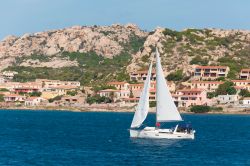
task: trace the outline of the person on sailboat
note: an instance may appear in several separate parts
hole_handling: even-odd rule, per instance
[[[161,125],[158,121],[156,124],[157,129],[158,127],[159,129]]]

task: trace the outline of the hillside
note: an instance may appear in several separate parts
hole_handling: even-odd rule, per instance
[[[171,72],[182,73],[187,80],[190,74],[188,70],[191,64],[210,65],[225,65],[229,66],[231,70],[228,77],[233,79],[237,77],[239,70],[244,67],[250,67],[250,63],[248,59],[250,51],[250,31],[236,30],[208,29],[188,29],[181,31],[159,28],[152,32],[145,32],[133,24],[121,25],[116,25],[109,26],[94,26],[90,27],[82,26],[78,26],[57,30],[36,33],[34,34],[26,34],[21,37],[9,36],[0,42],[0,70],[14,70],[20,72],[15,78],[16,81],[28,81],[37,78],[45,78],[65,80],[78,80],[86,85],[100,83],[111,80],[128,80],[128,72],[147,68],[149,58],[153,55],[156,44],[161,53],[163,66],[167,75]]]

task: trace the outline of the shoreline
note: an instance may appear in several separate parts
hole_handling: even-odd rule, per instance
[[[88,107],[84,108],[64,107],[0,107],[0,111],[6,110],[9,111],[49,111],[58,111],[77,112],[111,112],[116,113],[114,112],[121,113],[134,113],[134,109],[123,107],[117,108],[107,109],[109,108],[92,108]],[[220,115],[250,115],[250,111],[222,111],[203,113],[194,113],[187,111],[180,111],[181,114],[185,114],[204,115],[213,115],[211,114]],[[149,113],[155,113],[154,108],[149,109]]]

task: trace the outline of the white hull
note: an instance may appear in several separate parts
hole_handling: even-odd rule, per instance
[[[190,133],[184,132],[177,132],[170,129],[157,129],[154,127],[147,127],[143,129],[142,130],[130,129],[130,137],[133,138],[142,138],[159,139],[194,139],[194,135],[195,131],[191,131]]]

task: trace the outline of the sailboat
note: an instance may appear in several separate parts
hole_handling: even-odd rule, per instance
[[[193,130],[189,124],[185,125],[181,125],[177,124],[174,128],[168,129],[161,128],[160,124],[164,122],[164,123],[169,122],[176,122],[183,121],[181,116],[177,109],[167,85],[167,83],[162,69],[160,56],[157,47],[156,50],[156,126],[152,127],[144,126],[143,123],[148,115],[149,107],[149,95],[152,67],[152,61],[150,64],[149,68],[142,92],[131,124],[130,131],[130,137],[135,138],[170,139],[194,139],[195,130]]]

